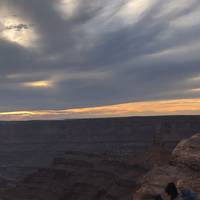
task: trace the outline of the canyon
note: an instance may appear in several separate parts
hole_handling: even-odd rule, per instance
[[[159,166],[165,166],[170,171],[173,166],[169,165],[172,161],[171,155],[174,149],[180,141],[191,137],[200,131],[200,116],[163,116],[159,117],[135,117],[119,118],[97,119],[85,119],[53,121],[2,122],[0,122],[0,199],[15,200],[31,199],[54,200],[85,200],[83,199],[92,200],[126,200],[133,199],[133,194],[137,194],[136,200],[141,193],[140,188],[145,187],[145,183],[142,178],[153,170],[161,171],[165,170]],[[178,159],[174,159],[174,163],[181,163]]]

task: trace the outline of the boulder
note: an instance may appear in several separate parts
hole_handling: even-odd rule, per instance
[[[190,168],[188,169],[200,172],[200,134],[196,134],[189,139],[183,140],[180,142],[174,150],[172,154],[171,164],[177,166],[185,168]]]
[[[200,196],[200,134],[196,134],[190,138],[181,141],[176,147],[172,153],[171,158],[169,164],[163,166],[155,167],[147,174],[140,180],[138,188],[136,192],[133,196],[133,200],[149,200],[154,199],[156,195],[160,194],[164,197],[166,195],[164,190],[168,182],[176,182],[181,180],[182,183],[184,183],[184,186],[190,188]]]

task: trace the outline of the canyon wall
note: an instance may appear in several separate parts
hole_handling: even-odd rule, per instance
[[[147,152],[157,143],[169,150],[172,150],[180,139],[187,138],[200,131],[200,116],[172,116],[170,117],[133,117],[121,118],[99,119],[61,120],[63,121],[39,121],[17,122],[0,122],[0,174],[13,176],[18,172],[26,174],[26,170],[30,171],[34,168],[51,166],[50,165],[53,159],[59,155],[67,151],[71,151],[116,154],[121,155],[142,153],[143,152]]]

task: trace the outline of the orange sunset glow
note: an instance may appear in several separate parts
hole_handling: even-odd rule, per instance
[[[82,108],[78,108],[59,110],[53,110],[31,111],[26,111],[4,112],[0,112],[0,120],[24,120],[57,119],[64,119],[66,118],[71,119],[75,118],[106,117],[111,117],[130,116],[134,115],[139,116],[170,115],[175,115],[196,114],[200,114],[200,99],[179,99],[175,100],[152,101],[146,102],[128,103],[113,105],[94,107]]]

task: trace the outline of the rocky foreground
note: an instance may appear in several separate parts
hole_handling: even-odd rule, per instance
[[[154,195],[163,193],[163,190],[168,182],[181,180],[200,195],[200,134],[196,134],[192,138],[181,141],[174,150],[171,156],[166,156],[164,151],[158,143],[151,153],[146,157],[139,158],[139,155],[129,155],[128,157],[103,154],[72,152],[67,152],[64,156],[55,158],[51,167],[47,168],[41,168],[20,181],[15,182],[2,180],[1,182],[0,197],[1,200],[134,200],[152,200]],[[154,162],[149,165],[150,160]]]
[[[152,199],[157,194],[164,194],[164,189],[168,182],[176,182],[181,179],[182,184],[190,188],[197,193],[200,200],[200,134],[197,134],[189,139],[183,140],[177,145],[172,154],[169,164],[162,166],[156,166],[141,179],[139,185],[140,185],[133,198],[135,200],[148,200]]]

